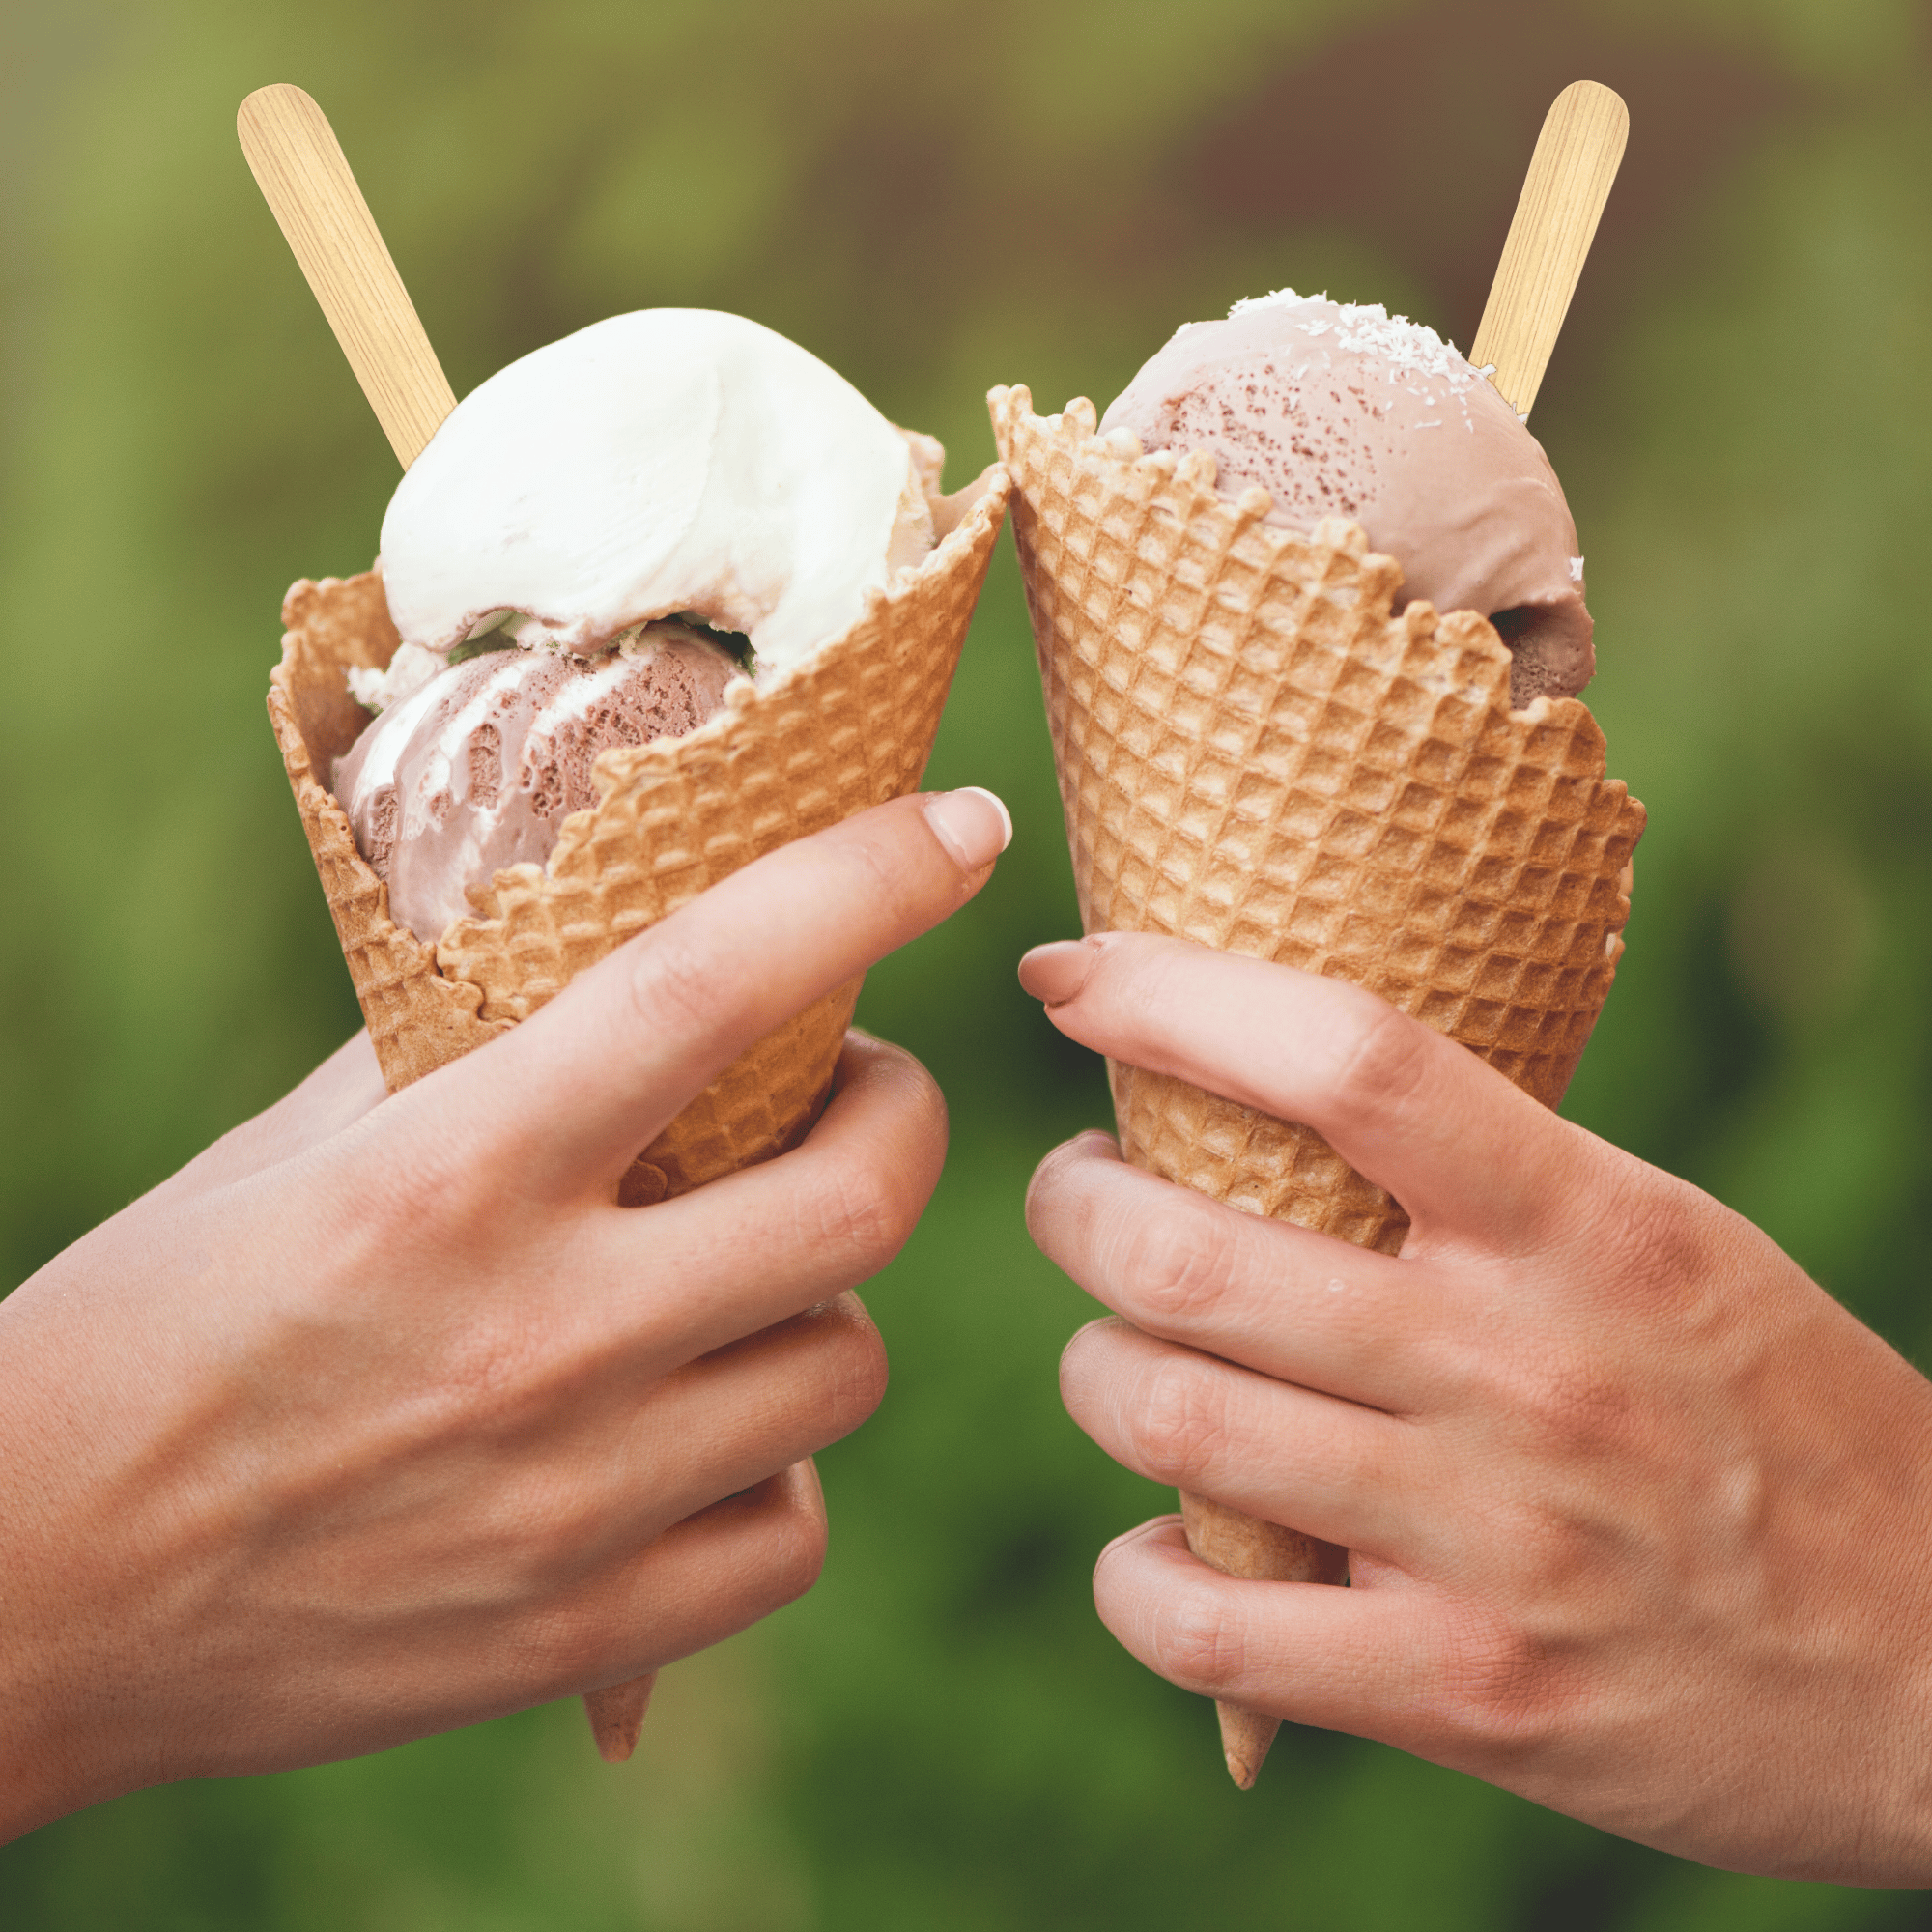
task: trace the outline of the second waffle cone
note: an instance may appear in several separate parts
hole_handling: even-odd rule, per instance
[[[1143,455],[1131,435],[1099,436],[1090,401],[1042,419],[1023,386],[989,395],[998,448],[1013,478],[1012,521],[1039,662],[1084,930],[1149,930],[1350,980],[1468,1046],[1548,1106],[1560,1101],[1613,980],[1629,908],[1624,876],[1645,814],[1621,782],[1606,779],[1604,736],[1580,700],[1545,698],[1509,710],[1510,653],[1484,616],[1416,603],[1396,613],[1402,572],[1355,525],[1330,518],[1305,537],[1265,523],[1267,492],[1220,496],[1210,456]],[[1236,1206],[1394,1255],[1408,1229],[1400,1204],[1351,1169],[1312,1128],[1272,1119],[1177,1079],[1108,1062],[1122,1150],[1132,1163]],[[1204,1498],[1181,1499],[1194,1553],[1233,1576],[1340,1583],[1346,1552]],[[1265,1714],[1220,1706],[1224,1751],[1236,1783],[1251,1786],[1279,1724]]]
[[[386,886],[358,852],[346,815],[327,786],[332,768],[369,720],[347,690],[350,666],[385,667],[398,642],[378,574],[295,584],[285,601],[283,657],[270,678],[269,711],[354,985],[391,1093],[494,1037],[554,997],[578,973],[754,858],[918,787],[1007,504],[1008,478],[996,464],[967,493],[933,504],[949,532],[919,569],[869,601],[856,624],[769,689],[734,686],[725,709],[686,736],[601,753],[592,769],[601,803],[567,819],[547,866],[513,866],[470,893],[478,910],[427,946],[390,919]],[[624,1205],[648,1205],[792,1148],[821,1112],[860,989],[857,980],[810,1007],[737,1060],[640,1153],[621,1184]],[[622,1760],[635,1747],[651,1688],[648,1677],[585,1695],[601,1754]]]

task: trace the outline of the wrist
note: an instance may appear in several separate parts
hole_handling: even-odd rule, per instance
[[[133,1787],[117,1783],[85,1748],[85,1725],[75,1721],[77,1700],[64,1694],[17,1656],[0,1662],[0,1843],[6,1843],[44,1824]],[[0,1603],[0,1628],[6,1628],[6,1605]]]
[[[43,1399],[56,1378],[36,1376],[30,1286],[11,1296],[0,1313],[0,1355],[8,1362],[10,1411],[0,1432],[0,1843],[146,1781],[128,1747],[132,1701],[115,1693],[111,1664],[136,1641],[128,1633],[127,1605],[103,1604],[98,1581],[104,1575],[135,1573],[101,1518],[63,1489],[45,1447],[72,1438],[72,1418]]]

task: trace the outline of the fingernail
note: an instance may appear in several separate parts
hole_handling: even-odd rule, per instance
[[[1049,943],[1029,951],[1019,963],[1018,976],[1023,989],[1051,1008],[1065,1003],[1080,994],[1097,959],[1099,949],[1092,939]]]
[[[1182,1526],[1182,1520],[1179,1512],[1149,1520],[1116,1536],[1103,1548],[1095,1565],[1103,1563],[1116,1552],[1141,1541],[1151,1539],[1170,1529]]]
[[[923,812],[936,838],[964,871],[975,872],[991,864],[1009,844],[1013,831],[1010,816],[1003,802],[992,792],[977,785],[929,796],[923,802]]]

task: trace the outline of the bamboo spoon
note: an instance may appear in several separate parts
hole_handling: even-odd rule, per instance
[[[253,92],[238,110],[238,129],[244,156],[355,374],[406,470],[455,406],[455,399],[336,137],[318,104],[300,88],[283,83]]]
[[[1578,81],[1564,89],[1549,109],[1537,143],[1469,360],[1479,369],[1489,368],[1492,384],[1522,419],[1526,418],[1558,336],[1623,155],[1628,135],[1628,109],[1614,91],[1594,82]],[[1347,1577],[1347,1551],[1281,1526],[1258,1520],[1212,1500],[1182,1492],[1187,1542],[1197,1556],[1234,1577],[1340,1585]],[[1279,1728],[1278,1719],[1241,1706],[1220,1701],[1217,1705],[1225,1760],[1238,1788],[1252,1788]]]
[[[1625,152],[1629,127],[1627,105],[1613,90],[1592,81],[1577,81],[1563,90],[1550,107],[1540,133],[1469,358],[1478,369],[1493,365],[1492,384],[1522,418],[1529,415]]]
[[[238,132],[248,164],[370,404],[406,470],[456,405],[452,392],[341,148],[322,109],[300,87],[277,83],[247,96],[238,112]],[[586,1694],[583,1699],[600,1753],[611,1763],[627,1759],[635,1748],[655,1681],[655,1673]]]

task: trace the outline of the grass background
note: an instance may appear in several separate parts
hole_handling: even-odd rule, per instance
[[[951,449],[955,483],[991,458],[984,389],[1025,381],[1043,408],[1112,395],[1177,324],[1282,282],[1406,310],[1468,342],[1543,107],[1579,74],[1618,86],[1634,110],[1630,157],[1536,413],[1582,530],[1604,669],[1591,693],[1618,772],[1651,807],[1626,967],[1567,1111],[1756,1217],[1860,1313],[1924,1358],[1932,923],[1932,677],[1923,591],[1932,476],[1932,54],[1926,8],[1899,0],[553,0],[0,1],[0,601],[13,639],[0,755],[10,888],[0,928],[0,1288],[290,1085],[355,1026],[355,1008],[261,708],[287,582],[367,564],[394,466],[238,156],[232,112],[251,87],[296,79],[330,112],[459,394],[512,356],[608,313],[660,302],[734,308],[791,334]],[[564,1705],[340,1767],[137,1794],[0,1850],[0,1923],[38,1928],[671,1928],[683,1932],[1344,1923],[1352,1927],[1871,1927],[1932,1922],[1917,1897],[1742,1880],[1631,1847],[1378,1747],[1290,1732],[1251,1797],[1226,1784],[1208,1710],[1132,1664],[1092,1617],[1086,1573],[1104,1538],[1166,1502],[1099,1458],[1058,1408],[1053,1364],[1089,1304],[1026,1243],[1018,1205],[1033,1161],[1106,1108],[1096,1065],[1047,1029],[1010,973],[1024,945],[1075,929],[1071,892],[1017,577],[1006,549],[991,577],[929,777],[996,786],[1014,808],[1016,843],[980,901],[871,976],[861,1017],[923,1055],[953,1103],[954,1151],[931,1214],[869,1294],[895,1363],[878,1419],[823,1459],[835,1541],[820,1588],[744,1638],[667,1671],[639,1758],[608,1771]]]

